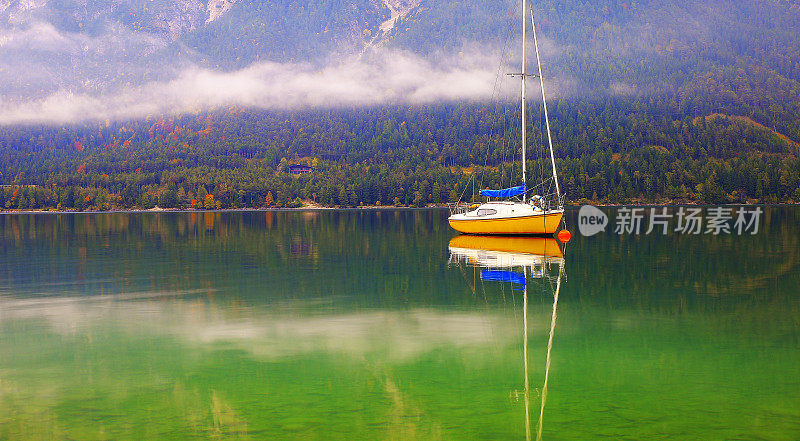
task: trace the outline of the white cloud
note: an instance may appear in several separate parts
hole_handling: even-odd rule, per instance
[[[154,114],[179,113],[230,105],[272,109],[328,107],[393,103],[418,103],[447,100],[476,100],[488,98],[492,93],[496,73],[495,64],[482,55],[461,55],[439,60],[435,63],[405,52],[383,51],[364,59],[353,58],[320,68],[304,64],[264,62],[236,71],[226,72],[191,67],[172,80],[148,82],[143,85],[97,94],[62,89],[41,99],[5,103],[0,109],[0,124],[33,123],[71,123],[95,120],[136,118]]]
[[[52,51],[56,50],[69,40],[63,35],[51,24],[38,22],[24,29],[10,29],[0,30],[0,48],[6,48],[24,44],[41,49]]]

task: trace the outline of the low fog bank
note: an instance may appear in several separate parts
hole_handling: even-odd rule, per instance
[[[183,113],[231,105],[263,109],[289,109],[403,103],[412,104],[439,101],[488,99],[493,93],[497,68],[479,53],[454,55],[435,63],[404,51],[381,50],[363,58],[354,57],[320,68],[308,64],[264,62],[254,64],[244,69],[228,72],[192,66],[167,80],[148,81],[142,84],[108,88],[100,93],[87,88],[62,88],[37,99],[7,100],[0,109],[0,124],[39,123],[72,123],[110,119],[115,120],[140,118],[150,115]]]

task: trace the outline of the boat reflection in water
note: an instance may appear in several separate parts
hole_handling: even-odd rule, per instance
[[[450,240],[449,247],[451,260],[464,261],[471,265],[491,269],[535,269],[534,278],[544,278],[545,264],[549,266],[553,264],[563,265],[563,251],[558,241],[553,238],[529,237],[493,236],[459,235]]]
[[[535,439],[541,440],[545,406],[547,397],[552,345],[556,323],[558,299],[565,266],[564,251],[558,241],[552,238],[509,237],[462,235],[453,238],[449,243],[450,261],[461,265],[462,263],[481,268],[481,279],[485,282],[498,282],[511,284],[514,289],[523,291],[523,349],[525,424],[526,440],[531,440],[530,403],[530,391],[528,361],[528,293],[529,287],[533,290],[535,286],[543,292],[553,295],[553,303],[546,357],[545,374],[541,391],[540,410]]]

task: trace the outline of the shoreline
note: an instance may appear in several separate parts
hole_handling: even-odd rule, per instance
[[[62,210],[48,209],[26,210],[0,210],[0,215],[25,214],[128,214],[151,213],[205,213],[228,212],[298,212],[321,211],[383,211],[406,210],[410,211],[419,210],[439,210],[448,209],[448,205],[431,205],[423,207],[414,207],[387,205],[375,206],[347,207],[330,207],[314,205],[294,208],[277,207],[269,208],[236,208],[214,209],[158,208],[147,209],[99,210]],[[798,206],[800,203],[788,202],[784,203],[750,203],[728,204],[678,203],[670,204],[660,203],[620,204],[569,204],[564,209],[577,209],[584,205],[590,205],[607,208],[626,207],[679,207],[683,206],[706,207],[719,207],[758,206],[771,207]]]

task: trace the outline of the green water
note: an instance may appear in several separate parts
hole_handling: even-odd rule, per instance
[[[451,258],[448,243],[453,236],[443,211],[78,214],[0,215],[0,439],[141,440],[145,439],[436,440],[536,440],[541,414],[542,439],[800,440],[800,209],[771,207],[757,236],[601,235],[573,238],[565,250],[544,411],[541,402],[557,277],[529,279],[527,316],[530,435],[526,431],[523,344],[523,293],[512,284],[480,280],[482,268]]]

